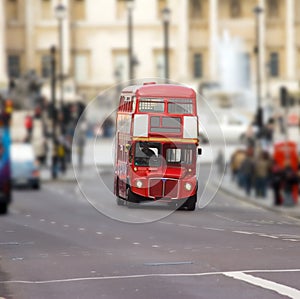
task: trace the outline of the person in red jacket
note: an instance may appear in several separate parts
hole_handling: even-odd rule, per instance
[[[26,141],[31,142],[32,137],[33,125],[33,120],[32,118],[28,113],[25,118],[25,120],[24,124],[27,132]]]

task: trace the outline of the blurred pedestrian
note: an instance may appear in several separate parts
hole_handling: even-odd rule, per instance
[[[243,182],[243,187],[245,191],[246,195],[250,196],[253,183],[254,163],[253,154],[253,150],[248,148],[246,157],[242,163],[239,171]]]
[[[32,138],[33,124],[33,120],[31,115],[29,114],[28,113],[25,117],[24,125],[26,129],[27,133],[26,140],[29,142],[31,142]]]
[[[63,139],[63,137],[61,136],[58,142],[57,147],[57,152],[58,160],[60,168],[60,171],[63,173],[65,173],[66,169],[66,165],[65,154],[66,153],[64,144]]]
[[[248,128],[245,134],[246,144],[247,148],[251,147],[251,148],[255,147],[255,137],[254,132],[252,127],[252,123]]]
[[[85,144],[85,136],[83,131],[79,132],[78,136],[76,142],[77,140],[77,147],[78,161],[78,165],[79,169],[82,169],[83,165],[84,148]]]
[[[220,149],[218,152],[218,154],[215,162],[218,168],[218,171],[219,175],[223,174],[225,171],[225,159],[223,151]]]
[[[273,143],[274,126],[274,122],[273,118],[270,118],[267,124],[262,128],[261,137],[261,145],[263,149],[269,151]]]
[[[290,162],[287,162],[285,167],[283,171],[283,189],[284,199],[283,204],[286,206],[292,206],[295,204],[293,196],[294,190],[298,185],[299,179],[297,173],[291,166]]]
[[[44,166],[45,164],[46,166],[47,158],[48,146],[47,141],[45,137],[43,137],[41,141],[37,142],[36,148],[35,149],[35,153],[40,164]]]
[[[272,161],[271,172],[271,181],[270,181],[273,192],[274,200],[274,205],[277,206],[281,205],[283,200],[281,192],[283,180],[283,170],[282,168],[276,160],[274,160]]]
[[[255,160],[254,165],[255,188],[255,193],[256,197],[261,197],[265,198],[266,196],[267,190],[268,180],[270,173],[270,162],[267,153],[262,151],[259,155],[258,159]]]
[[[239,185],[240,187],[241,185],[241,179],[239,175],[239,171],[242,163],[244,160],[246,156],[246,152],[244,150],[238,149],[239,150],[235,151],[231,157],[230,165],[231,171],[231,176],[233,181],[236,179]]]

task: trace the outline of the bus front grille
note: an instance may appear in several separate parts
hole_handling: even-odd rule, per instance
[[[149,180],[149,197],[154,198],[171,198],[173,199],[178,198],[178,194],[179,188],[177,179],[161,178],[152,178],[150,179]]]

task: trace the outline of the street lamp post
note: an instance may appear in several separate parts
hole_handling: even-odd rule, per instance
[[[169,27],[171,10],[167,7],[165,7],[162,11],[163,22],[164,34],[164,52],[165,70],[165,77],[166,83],[168,83],[169,73]]]
[[[63,50],[63,20],[65,19],[66,15],[66,7],[61,3],[59,3],[55,8],[55,15],[58,22],[59,28],[58,26],[59,34],[59,40],[60,58],[59,69],[60,89],[60,104],[61,116],[63,119],[64,111],[64,67],[63,69],[64,62],[63,57],[64,59]],[[63,123],[61,123],[61,129],[63,132]]]
[[[128,19],[128,56],[129,74],[129,80],[132,80],[134,77],[134,72],[133,45],[133,35],[132,16],[133,8],[134,4],[134,0],[127,0]]]
[[[50,49],[51,79],[51,101],[52,107],[51,111],[52,123],[52,161],[51,174],[53,179],[57,178],[56,165],[56,156],[55,152],[56,148],[56,100],[56,59],[55,57],[56,53],[56,49],[53,45]]]
[[[256,81],[257,79],[256,86],[257,106],[257,110],[256,119],[259,130],[259,132],[261,132],[263,125],[263,111],[261,103],[261,82],[260,61],[260,15],[263,11],[263,10],[260,6],[256,6],[253,11],[255,13],[256,19],[256,25],[255,29],[256,35],[256,44],[255,48],[256,60],[256,72],[257,76]]]

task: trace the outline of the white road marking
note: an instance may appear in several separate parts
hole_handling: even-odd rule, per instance
[[[44,222],[46,220],[44,219],[40,219],[40,222]]]
[[[96,231],[96,234],[101,235],[104,233],[98,231],[97,233]]]
[[[85,228],[80,228],[77,230],[81,231],[85,231]]]
[[[55,221],[51,221],[51,224],[56,224],[56,222]]]
[[[117,240],[121,240],[121,237],[116,237],[113,239]]]
[[[286,286],[275,282],[260,278],[241,272],[224,272],[224,275],[238,280],[244,281],[250,284],[258,286],[262,288],[267,289],[274,291],[279,294],[293,298],[295,299],[300,298],[300,291],[291,287]]]
[[[276,239],[278,239],[278,237],[272,235],[262,234],[258,234],[259,236],[264,237]]]
[[[178,277],[196,277],[216,275],[223,275],[230,276],[231,272],[234,276],[235,273],[277,273],[300,272],[300,269],[280,269],[268,270],[259,269],[255,270],[230,271],[220,272],[213,272],[191,273],[179,273],[145,274],[110,276],[88,277],[68,278],[64,279],[44,280],[38,280],[40,281],[34,280],[14,280],[0,281],[0,283],[11,284],[48,284],[70,282],[101,280],[114,280],[127,279],[146,278],[150,278],[163,277],[167,278]],[[297,297],[291,297],[294,298],[299,298],[299,293]]]
[[[161,246],[157,245],[152,245],[152,248],[159,248]]]
[[[138,242],[134,242],[133,245],[140,245],[140,243]]]
[[[203,227],[203,229],[217,231],[224,231],[224,229],[216,228],[207,227]]]
[[[293,239],[283,239],[281,240],[294,242],[299,242],[299,240]]]
[[[178,224],[178,226],[182,227],[193,228],[197,228],[197,226],[185,224]]]
[[[70,226],[68,225],[64,225],[65,228],[68,228]]]
[[[244,234],[250,235],[254,234],[254,232],[240,231],[233,231],[233,233]]]

